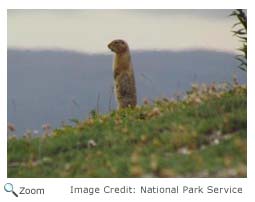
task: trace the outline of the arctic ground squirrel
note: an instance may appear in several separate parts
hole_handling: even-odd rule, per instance
[[[114,84],[115,94],[118,106],[118,109],[129,107],[135,107],[137,103],[136,92],[135,80],[133,68],[131,58],[131,56],[128,45],[124,40],[117,39],[119,40],[114,40],[110,43],[108,44],[108,48],[115,53],[115,55],[113,63],[113,70]]]

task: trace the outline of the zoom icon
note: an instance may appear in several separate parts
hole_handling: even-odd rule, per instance
[[[4,186],[4,190],[7,192],[12,192],[14,196],[18,197],[18,194],[14,192],[13,187],[14,186],[10,183],[6,183]]]

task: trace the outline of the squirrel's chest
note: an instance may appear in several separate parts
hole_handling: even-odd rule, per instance
[[[131,66],[131,62],[129,54],[126,54],[122,55],[116,55],[115,59],[114,57],[113,71],[114,81],[115,79],[116,81],[117,77],[121,77],[119,76],[124,73],[128,73],[129,76],[130,72],[130,71],[132,67]]]
[[[130,69],[129,65],[123,64],[117,64],[119,65],[115,65],[113,69],[113,76],[116,81],[117,77],[119,77],[121,74],[126,73],[130,74]]]

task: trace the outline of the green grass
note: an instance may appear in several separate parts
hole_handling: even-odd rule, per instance
[[[194,87],[188,94],[187,98],[181,101],[172,101],[164,99],[132,109],[116,111],[106,115],[96,115],[86,120],[77,122],[75,126],[67,126],[54,130],[50,136],[34,137],[26,136],[22,138],[8,137],[8,177],[246,177],[246,164],[247,102],[246,87],[236,86],[230,89],[217,91],[213,87],[210,91]]]

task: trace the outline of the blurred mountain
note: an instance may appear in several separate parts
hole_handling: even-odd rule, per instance
[[[49,123],[54,127],[59,126],[61,122],[68,122],[70,118],[75,118],[82,119],[86,118],[91,110],[99,106],[99,113],[105,113],[115,108],[115,100],[111,90],[113,85],[112,70],[112,55],[96,54],[87,54],[69,51],[57,50],[30,50],[8,49],[8,101],[8,122],[14,123],[19,134],[23,133],[28,129],[41,131],[41,125],[45,123]],[[239,63],[234,59],[234,55],[230,53],[205,50],[189,50],[176,52],[170,51],[134,51],[132,54],[137,86],[139,104],[141,104],[144,97],[151,99],[164,96],[170,97],[179,92],[184,92],[189,89],[192,83],[209,83],[214,82],[232,81],[233,74],[237,75],[239,82],[246,83],[246,74],[237,68]]]

